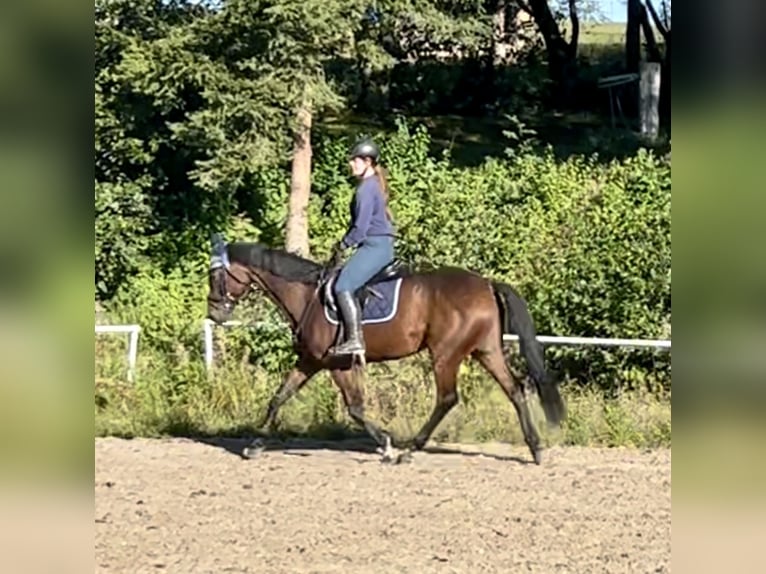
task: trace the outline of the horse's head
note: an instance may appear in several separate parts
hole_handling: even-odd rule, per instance
[[[252,289],[252,277],[244,266],[229,261],[226,244],[220,234],[214,234],[211,240],[212,248],[209,272],[209,291],[207,299],[208,305],[207,314],[210,319],[219,324],[223,323],[229,319],[238,301]]]

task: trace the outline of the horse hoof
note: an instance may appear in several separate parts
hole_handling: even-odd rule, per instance
[[[409,451],[408,451],[397,454],[395,457],[393,453],[383,453],[380,460],[381,464],[391,464],[395,465],[406,464],[411,463],[413,459],[412,453]]]
[[[396,464],[407,464],[412,462],[413,458],[412,452],[408,450],[398,455],[398,456],[396,460]]]
[[[266,446],[265,442],[261,439],[256,439],[243,449],[242,454],[243,458],[247,459],[251,459],[255,458],[259,455],[265,450]]]
[[[535,464],[537,465],[541,465],[542,463],[542,449],[535,449],[533,452],[533,456]]]
[[[381,446],[378,450],[379,454],[381,454],[381,463],[392,463],[396,461],[395,453],[392,444],[392,440],[390,436],[386,435],[384,437],[384,446]]]

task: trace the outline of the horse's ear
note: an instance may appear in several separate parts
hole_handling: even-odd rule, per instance
[[[211,256],[210,269],[214,270],[222,267],[229,268],[229,261],[226,244],[221,233],[213,233],[211,236]]]

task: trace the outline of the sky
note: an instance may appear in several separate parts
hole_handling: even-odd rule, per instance
[[[594,4],[598,6],[601,13],[608,21],[623,23],[627,21],[627,4],[626,0],[589,0]],[[662,18],[661,0],[654,0],[652,3]],[[668,2],[668,6],[670,6],[670,2]]]
[[[601,12],[608,21],[625,23],[627,20],[627,9],[625,0],[595,0],[594,3],[598,5]]]

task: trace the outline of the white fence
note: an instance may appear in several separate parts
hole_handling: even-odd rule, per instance
[[[128,379],[131,383],[134,379],[138,348],[138,340],[141,327],[138,325],[95,325],[95,334],[116,333],[129,333],[129,344],[127,357],[128,363]]]
[[[575,346],[608,346],[631,347],[635,348],[646,347],[661,349],[671,349],[671,340],[579,337],[547,336],[537,336],[538,341],[544,344]],[[142,328],[138,325],[95,325],[95,334],[116,333],[129,333],[130,337],[127,357],[128,363],[128,380],[132,382],[134,378],[137,359],[139,334]],[[207,370],[211,370],[214,360],[213,330],[216,325],[210,319],[204,319],[203,327],[204,362]],[[286,326],[263,322],[258,322],[251,324],[246,324],[239,321],[228,321],[220,326],[224,328],[239,327],[258,329],[265,328],[273,330],[284,330]],[[508,341],[518,341],[518,335],[504,335],[503,340]]]
[[[639,339],[609,338],[572,337],[554,336],[537,336],[538,341],[545,344],[576,346],[613,346],[637,348],[642,347],[648,347],[662,349],[671,349],[671,340]],[[207,369],[212,368],[214,358],[213,341],[213,330],[216,324],[207,318],[203,323],[205,364]],[[285,329],[286,327],[269,323],[263,323],[245,324],[239,321],[228,321],[220,326],[226,328],[233,327],[260,328],[267,327],[271,329]],[[503,335],[503,341],[518,341],[518,335]]]
[[[208,370],[212,367],[214,358],[213,339],[213,329],[216,325],[211,319],[204,319],[203,324],[204,358],[206,367]],[[265,322],[257,322],[250,324],[245,324],[240,321],[228,321],[220,325],[225,328],[230,327],[241,326],[253,329],[266,328],[272,330],[281,330],[286,329],[286,327]]]

